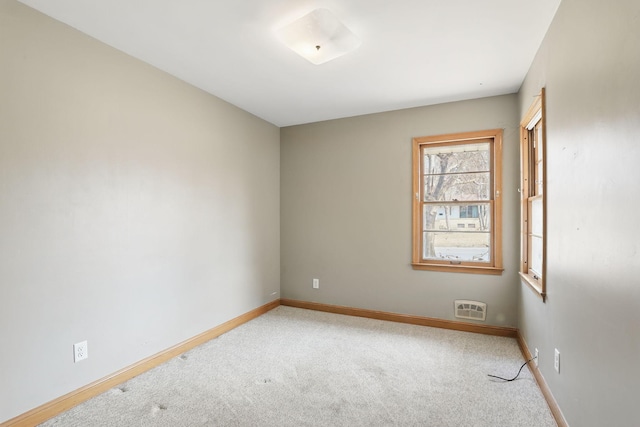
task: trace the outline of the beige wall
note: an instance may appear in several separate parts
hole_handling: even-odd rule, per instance
[[[11,0],[0,0],[0,326],[0,422],[82,386],[279,297],[279,129],[224,102]],[[72,343],[89,340],[89,359],[75,365],[72,360]]]
[[[520,326],[530,348],[540,350],[540,367],[571,427],[639,426],[637,407],[640,390],[640,234],[637,229],[640,209],[640,46],[640,2],[633,0],[606,2],[598,0],[563,0],[539,53],[520,91],[520,113],[525,111],[541,87],[547,87],[548,244],[547,275],[548,302],[544,304],[527,289],[523,289],[520,304]],[[562,353],[560,375],[553,368],[554,347]]]
[[[458,299],[480,300],[488,304],[488,324],[511,326],[517,325],[518,261],[518,179],[519,173],[516,94],[357,117],[283,128],[281,132],[281,288],[283,297],[325,303],[448,319],[453,319],[453,300]],[[504,128],[503,231],[504,262],[505,270],[502,276],[415,271],[411,267],[411,159],[412,137],[488,129]],[[312,278],[320,278],[320,289],[312,290]]]

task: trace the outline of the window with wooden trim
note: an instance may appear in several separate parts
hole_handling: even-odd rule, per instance
[[[545,118],[544,113],[545,93],[543,88],[523,118],[520,125],[521,150],[521,259],[520,276],[529,287],[544,300],[546,296],[545,274],[546,256],[545,252],[546,230],[545,214],[546,210],[545,179]]]
[[[502,129],[413,138],[413,248],[412,265],[414,269],[487,274],[502,274],[501,231],[501,189]]]

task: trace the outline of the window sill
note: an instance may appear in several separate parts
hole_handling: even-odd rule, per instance
[[[411,263],[413,270],[424,270],[446,272],[467,273],[474,274],[497,275],[501,275],[504,269],[499,267],[495,267],[471,265],[458,265],[438,264],[416,263]]]
[[[541,283],[528,274],[520,272],[519,275],[522,280],[537,296],[541,298],[543,302],[546,302],[546,294],[544,291]]]

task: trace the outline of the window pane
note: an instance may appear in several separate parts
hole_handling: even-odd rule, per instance
[[[477,233],[463,232],[447,232],[423,231],[423,259],[457,261],[486,262],[490,262],[490,244],[491,240],[490,233],[486,232]]]
[[[535,192],[536,195],[541,195],[543,191],[542,181],[543,171],[543,164],[541,160],[540,162],[538,162],[536,166],[535,183],[536,187]]]
[[[490,143],[486,142],[478,143],[460,144],[444,146],[427,147],[423,148],[424,164],[423,174],[461,173],[472,172],[486,172],[490,170]]]
[[[542,238],[538,237],[532,237],[531,243],[530,266],[529,271],[538,277],[542,277],[542,248],[543,244],[542,242]]]
[[[491,224],[491,211],[489,203],[468,205],[445,205],[423,204],[423,259],[429,259],[460,261],[490,262],[490,258]]]
[[[543,139],[542,138],[542,121],[540,120],[536,126],[535,129],[536,134],[535,136],[536,146],[537,144],[536,156],[535,160],[538,161],[542,160],[543,155],[542,144]]]
[[[542,213],[543,211],[542,206],[543,206],[541,197],[528,202],[530,203],[530,209],[531,233],[538,236],[543,236],[543,217]]]
[[[488,203],[468,205],[445,205],[423,204],[423,231],[452,231],[472,233],[473,232],[489,232],[491,229],[491,209]]]
[[[490,172],[476,172],[463,174],[455,173],[444,175],[424,175],[424,201],[439,201],[490,200],[490,181],[491,177]]]

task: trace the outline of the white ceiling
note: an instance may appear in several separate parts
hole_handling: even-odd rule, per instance
[[[511,93],[518,90],[561,0],[24,0],[20,1],[93,37],[194,85],[278,126],[285,126],[418,106]],[[280,43],[273,31],[318,7],[328,8],[363,41],[356,51],[321,65],[313,65]]]

